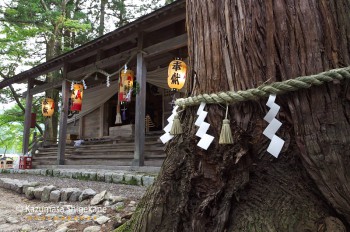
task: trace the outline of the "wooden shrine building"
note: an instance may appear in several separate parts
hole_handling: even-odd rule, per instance
[[[107,136],[121,136],[125,134],[134,138],[133,160],[131,165],[144,166],[145,136],[145,131],[152,128],[161,130],[171,110],[169,89],[167,85],[167,66],[176,57],[187,58],[187,42],[185,0],[180,0],[159,9],[107,34],[35,67],[0,82],[0,89],[15,83],[28,83],[28,88],[25,94],[26,104],[23,143],[23,155],[28,152],[30,129],[32,100],[34,95],[53,88],[59,89],[62,94],[62,100],[59,119],[59,137],[57,153],[55,164],[65,165],[66,142],[67,134],[76,135],[77,139],[94,138],[101,138]],[[127,106],[121,109],[124,114],[122,125],[115,125],[117,103],[118,99],[118,72],[126,63],[136,74],[136,80],[139,86],[139,92]],[[70,92],[71,81],[80,81],[84,79],[87,86],[84,95],[81,113],[68,118]],[[38,81],[38,77],[59,70],[62,75],[60,80],[49,83]]]

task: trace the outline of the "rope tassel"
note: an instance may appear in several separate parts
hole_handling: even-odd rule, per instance
[[[118,112],[116,116],[116,119],[115,124],[122,124],[121,114]]]
[[[120,102],[118,98],[117,108],[117,112],[116,117],[115,124],[122,124],[122,121],[120,111]]]
[[[179,121],[179,117],[178,114],[175,114],[173,121],[173,123],[171,129],[169,133],[172,135],[176,135],[184,133],[183,132],[180,120]]]
[[[224,121],[223,119],[223,123],[221,131],[219,140],[219,144],[233,144],[233,139],[231,130],[230,126],[230,122],[227,118],[228,114],[228,104],[226,107],[226,115]]]

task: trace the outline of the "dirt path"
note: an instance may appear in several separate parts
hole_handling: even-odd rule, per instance
[[[31,201],[20,195],[6,189],[0,188],[0,231],[2,232],[19,231],[26,228],[31,228],[31,231],[38,231],[42,229],[46,229],[48,231],[55,231],[59,223],[59,222],[50,221],[46,220],[36,220],[28,218],[28,215],[24,207],[48,207],[52,204],[48,203],[44,203],[37,201]]]

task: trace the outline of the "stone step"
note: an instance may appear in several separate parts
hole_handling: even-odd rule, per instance
[[[92,154],[81,154],[77,155],[77,154],[68,155],[67,154],[66,159],[125,159],[130,158],[131,160],[134,156],[134,154],[132,153],[114,154],[107,153],[98,155]],[[149,153],[145,155],[146,160],[147,159],[163,159],[166,157],[165,153]],[[49,155],[51,156],[33,157],[33,161],[43,160],[50,159],[50,160],[57,159],[57,155]]]
[[[65,165],[69,166],[70,165],[81,166],[88,165],[92,166],[93,165],[116,166],[129,166],[133,163],[132,162],[133,159],[66,159],[65,161]],[[33,161],[33,167],[35,168],[41,166],[50,166],[57,165],[57,159],[51,159],[47,160]],[[145,158],[144,165],[147,166],[157,167],[161,167],[162,164],[164,159],[149,159]]]
[[[73,150],[66,151],[67,156],[68,155],[75,154],[96,154],[94,155],[109,153],[116,153],[116,154],[120,153],[129,152],[133,153],[134,151],[134,147],[128,147],[130,148],[125,148],[105,149],[99,149],[95,148],[91,149],[83,149],[81,148]],[[33,155],[35,156],[32,157],[40,157],[54,155],[52,156],[57,155],[57,150],[55,151],[41,151]],[[164,153],[164,148],[162,147],[155,147],[151,146],[153,147],[145,147],[145,152],[148,153],[156,153],[154,152]]]
[[[82,144],[81,145],[77,147],[71,146],[66,146],[66,150],[70,150],[80,148],[84,148],[88,149],[93,148],[98,148],[102,147],[107,148],[129,147],[134,147],[134,142],[129,142],[131,143],[125,143],[107,144],[96,144],[92,145]],[[155,146],[164,147],[164,146],[161,142],[157,141],[148,141],[150,142],[145,142],[145,146]],[[57,146],[52,146],[48,147],[38,148],[39,151],[44,151],[42,150],[48,151],[53,150],[57,150]]]

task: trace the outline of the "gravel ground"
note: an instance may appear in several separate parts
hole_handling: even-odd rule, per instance
[[[45,232],[54,231],[58,231],[59,228],[66,223],[74,223],[67,227],[72,231],[83,232],[84,228],[97,224],[90,220],[91,219],[75,222],[68,222],[68,219],[59,220],[45,219],[40,219],[40,216],[47,216],[47,214],[31,214],[25,211],[26,207],[47,207],[58,206],[63,207],[68,204],[77,207],[85,207],[89,204],[85,202],[62,202],[58,203],[48,202],[43,202],[36,200],[29,200],[22,195],[16,193],[2,188],[0,188],[0,232],[27,231]],[[6,178],[26,180],[30,182],[38,182],[42,185],[54,185],[59,188],[76,187],[80,188],[82,190],[89,188],[93,189],[98,193],[104,190],[108,190],[114,195],[122,196],[127,198],[125,202],[125,208],[121,211],[117,212],[111,208],[108,208],[107,213],[103,215],[112,218],[116,216],[130,215],[131,209],[136,207],[130,205],[133,200],[137,204],[145,192],[147,187],[116,184],[93,181],[88,181],[73,179],[53,177],[33,175],[23,174],[0,174],[0,178]],[[112,231],[115,226],[115,219],[113,219],[107,223],[100,226],[100,231],[105,232]],[[39,215],[39,218],[34,218]]]
[[[27,180],[30,182],[38,182],[42,185],[53,185],[59,188],[76,187],[82,190],[90,188],[98,193],[104,190],[110,191],[114,195],[120,195],[126,197],[131,200],[138,200],[142,197],[145,192],[147,188],[142,186],[138,186],[128,185],[109,183],[94,181],[89,181],[74,179],[54,177],[34,175],[22,174],[0,174],[0,178],[10,178],[14,179]]]

